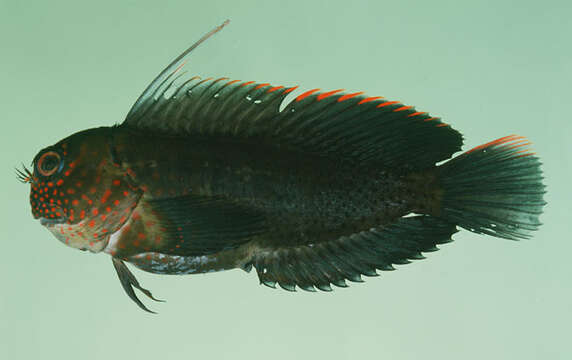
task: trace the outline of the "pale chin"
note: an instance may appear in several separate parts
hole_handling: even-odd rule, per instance
[[[48,227],[48,228],[53,226],[57,224],[61,224],[65,223],[66,219],[64,218],[57,218],[55,219],[40,217],[39,220],[42,226]]]
[[[66,223],[64,218],[63,222],[59,220],[48,219],[40,218],[41,224],[45,227],[61,242],[67,246],[84,251],[89,251],[93,253],[97,253],[102,251],[106,247],[109,240],[109,235],[96,241],[77,235],[77,230],[80,228],[86,228],[81,223],[70,225]]]

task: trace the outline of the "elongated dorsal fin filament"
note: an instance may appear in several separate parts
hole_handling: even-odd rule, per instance
[[[158,88],[159,88],[173,76],[181,70],[187,62],[189,54],[201,44],[211,37],[213,35],[223,29],[227,25],[229,24],[230,20],[227,20],[204,35],[197,41],[170,63],[166,68],[162,70],[156,78],[151,82],[140,96],[132,107],[127,116],[128,119],[135,114],[144,102],[156,92]]]

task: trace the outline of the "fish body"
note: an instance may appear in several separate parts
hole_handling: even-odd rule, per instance
[[[297,88],[226,79],[180,78],[182,65],[197,43],[175,60],[148,86],[121,125],[84,130],[40,151],[33,161],[34,172],[19,173],[22,180],[31,184],[30,201],[33,215],[62,242],[77,249],[109,253],[126,293],[142,308],[149,311],[135,295],[134,287],[153,299],[152,294],[141,286],[123,262],[128,262],[143,270],[161,274],[189,274],[240,268],[248,271],[254,267],[262,284],[290,289],[331,291],[331,284],[345,288],[347,280],[359,282],[362,275],[375,276],[378,270],[393,270],[392,265],[423,258],[422,253],[437,250],[436,245],[449,242],[459,226],[471,231],[509,239],[527,238],[540,224],[544,189],[538,158],[528,150],[526,138],[511,135],[480,146],[436,166],[461,149],[462,135],[436,118],[395,101],[337,90],[321,92],[317,89],[304,92],[288,103],[284,99]],[[222,27],[202,37],[200,43]]]
[[[140,217],[146,205],[169,199],[218,199],[221,205],[236,206],[237,216],[248,214],[254,221],[249,232],[237,235],[235,244],[229,242],[228,247],[255,242],[262,245],[276,241],[287,244],[294,238],[296,243],[303,242],[309,245],[348,235],[392,222],[424,205],[415,196],[415,183],[404,174],[381,168],[305,154],[293,149],[277,148],[251,142],[239,142],[227,139],[191,138],[175,138],[141,134],[136,131],[119,127],[114,129],[113,143],[119,166],[143,194],[139,207],[135,208],[135,217],[129,229],[133,234],[110,246],[105,250],[121,258],[136,256],[134,263],[146,270],[157,272],[165,272],[160,264],[156,268],[144,260],[159,254],[184,254],[185,241],[193,241],[193,220],[178,227],[191,227],[180,230],[184,238],[178,248],[173,248],[161,230],[153,230],[153,224],[160,224],[161,220],[150,214]],[[209,248],[206,243],[197,248],[188,249],[186,255],[210,256],[210,264],[225,268],[242,267],[249,261],[244,249],[228,262],[218,263],[216,255],[227,246]],[[228,242],[228,236],[221,229],[220,240],[222,244]],[[198,272],[213,268],[195,269],[191,267],[188,272]],[[211,224],[220,230],[225,224]],[[197,204],[201,212],[207,208]],[[222,217],[223,223],[230,220]]]

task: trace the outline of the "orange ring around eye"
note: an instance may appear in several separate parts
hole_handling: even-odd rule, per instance
[[[37,163],[37,169],[41,175],[47,177],[53,175],[59,169],[60,165],[61,159],[60,155],[56,152],[52,151],[47,151],[46,153],[42,154]],[[42,168],[43,163],[48,156],[54,156],[57,158],[58,164],[57,164],[51,169],[47,170],[47,171]]]

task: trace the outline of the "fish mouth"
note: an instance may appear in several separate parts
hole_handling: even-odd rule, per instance
[[[51,227],[57,224],[61,224],[65,222],[66,221],[65,217],[55,218],[46,218],[42,217],[39,219],[42,226]]]

